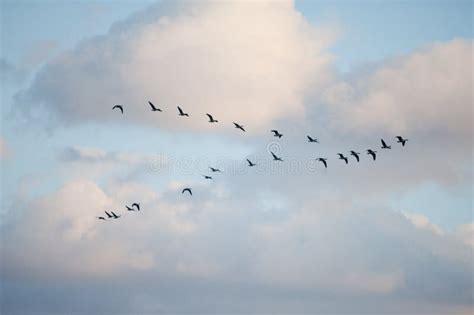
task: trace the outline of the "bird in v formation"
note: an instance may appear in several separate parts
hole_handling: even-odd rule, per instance
[[[133,203],[130,207],[126,205],[127,211],[140,211],[140,205],[137,203]],[[105,211],[108,219],[117,219],[121,217],[112,211],[109,212]],[[355,151],[351,150],[350,155],[354,157],[358,163],[360,161],[360,153]],[[152,111],[160,112],[164,111],[162,109],[157,107],[150,101],[148,101]],[[375,162],[377,152],[371,149],[367,149],[366,151],[372,158]],[[209,123],[217,123],[218,121],[211,114],[207,113],[206,114]],[[397,142],[404,146],[408,140],[400,136],[396,136]],[[273,137],[282,138],[283,134],[276,129],[272,129]],[[235,128],[240,130],[245,133],[246,131],[243,125],[235,122],[233,122]],[[188,113],[184,112],[180,106],[177,106],[179,116],[189,117]],[[320,158],[315,159],[321,162],[326,169],[328,167],[327,158]],[[124,105],[114,105],[111,109],[119,109],[122,115],[124,112]],[[318,139],[307,135],[307,139],[309,143],[319,143]],[[383,138],[381,139],[382,149],[391,149],[391,146],[386,143]],[[270,152],[274,161],[284,161],[281,157],[277,156],[274,152]],[[348,158],[341,153],[337,153],[340,160],[344,160],[345,164],[348,164]],[[184,188],[181,194],[188,193],[192,197],[192,192],[191,188]],[[255,167],[257,164],[246,158],[249,167]],[[222,173],[220,169],[212,167],[208,167],[213,173],[217,172]],[[203,175],[204,179],[211,180],[214,178],[208,175]],[[106,220],[106,218],[102,216],[98,216],[98,220]]]

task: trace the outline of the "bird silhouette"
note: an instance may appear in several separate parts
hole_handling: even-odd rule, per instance
[[[367,152],[368,155],[371,155],[374,161],[376,160],[376,155],[377,151],[374,151],[370,149],[368,149]]]
[[[111,213],[112,214],[114,219],[117,219],[121,217],[122,216],[115,214],[112,210]]]
[[[344,154],[338,153],[337,154],[339,155],[339,159],[344,160],[347,165],[348,163],[348,158],[343,155]]]
[[[127,212],[128,211],[134,211],[136,210],[132,207],[130,207],[126,205]]]
[[[279,157],[278,157],[274,154],[276,153],[270,152],[273,157],[273,160],[276,161],[282,161],[283,163],[283,160]]]
[[[159,108],[155,107],[155,105],[150,101],[148,101],[149,105],[151,106],[151,110],[153,111],[157,111],[161,112],[163,111]]]
[[[140,210],[140,205],[138,203],[134,203],[133,202],[132,207],[136,207],[139,212]]]
[[[192,193],[191,188],[185,188],[182,190],[182,194],[186,193],[184,192],[189,192],[189,193],[192,197]]]
[[[350,154],[356,158],[357,162],[359,162],[359,157],[360,153],[354,151],[350,151]]]
[[[406,141],[408,141],[408,139],[404,139],[400,136],[396,136],[397,142],[397,143],[401,143],[403,147],[404,146],[405,146]]]
[[[124,110],[123,112],[123,106],[121,105],[115,105],[111,108],[114,109],[118,108],[121,112],[123,115]]]
[[[246,130],[245,130],[243,125],[239,125],[238,123],[234,122],[233,123],[235,127],[236,128],[242,130],[244,132],[246,132]]]
[[[282,134],[281,134],[276,130],[271,130],[272,133],[274,133],[274,136],[280,138],[284,135]]]
[[[248,162],[248,166],[251,167],[256,166],[256,164],[251,162],[248,158],[246,161]]]
[[[312,137],[308,135],[307,138],[308,138],[308,142],[310,142],[319,143],[319,142],[316,138],[312,138]]]
[[[209,167],[212,172],[218,172],[222,173],[223,172],[219,169],[211,167]]]
[[[324,165],[326,169],[327,167],[327,159],[325,158],[318,158],[317,160],[322,162]]]
[[[383,139],[381,139],[382,147],[380,148],[385,149],[391,149],[391,146],[388,146]]]
[[[219,120],[215,120],[212,116],[213,115],[207,114],[205,114],[209,117],[209,121],[207,122],[212,123],[217,123],[218,121]]]
[[[179,116],[185,116],[189,117],[189,114],[184,112],[183,111],[178,105],[177,107],[179,114]]]
[[[106,220],[103,216],[100,216],[96,217],[97,219],[102,220]]]
[[[211,176],[205,175],[201,175],[206,179],[212,180],[213,178]]]
[[[108,218],[113,218],[113,215],[112,215],[106,211],[104,211],[106,214]]]

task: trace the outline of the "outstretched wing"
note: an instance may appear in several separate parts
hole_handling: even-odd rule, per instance
[[[388,146],[387,145],[383,139],[381,139],[381,142],[384,147]]]
[[[117,108],[120,109],[120,110],[123,115],[123,107],[120,105],[115,105],[111,108],[113,109]]]

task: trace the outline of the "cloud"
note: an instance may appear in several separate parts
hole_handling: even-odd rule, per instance
[[[176,105],[182,106],[194,118],[186,120],[186,128],[202,128],[207,125],[206,112],[212,112],[221,123],[216,127],[232,126],[231,121],[244,121],[248,128],[255,129],[266,127],[276,119],[288,116],[301,116],[304,112],[304,95],[307,90],[318,91],[331,77],[331,56],[325,51],[333,36],[330,31],[312,27],[296,9],[291,1],[274,2],[207,2],[191,5],[177,16],[155,14],[154,19],[131,20],[113,28],[107,35],[83,41],[74,50],[64,53],[50,61],[40,70],[31,86],[17,95],[17,108],[23,112],[32,113],[26,103],[34,99],[41,109],[57,119],[60,124],[72,124],[93,121],[109,121],[122,122],[124,117],[130,122],[176,129],[182,128],[176,118]],[[150,115],[147,100],[152,101],[165,109],[164,114]],[[114,104],[125,104],[125,116],[118,116],[110,110]],[[167,3],[148,10],[155,10],[174,5]]]
[[[459,226],[456,232],[456,236],[464,243],[474,247],[474,223],[470,223]]]
[[[403,210],[402,215],[404,216],[415,226],[422,229],[426,229],[436,234],[440,235],[444,233],[440,227],[430,221],[426,216],[419,214],[415,213],[405,212]]]
[[[168,158],[160,154],[155,155],[129,152],[120,152],[108,151],[94,147],[73,146],[65,148],[59,157],[61,172],[68,178],[77,178],[96,179],[113,176],[117,179],[129,181],[142,175],[148,173],[160,171],[164,171],[170,167]]]
[[[129,290],[134,287],[133,277],[152,277],[178,283],[185,281],[187,289],[176,287],[185,297],[189,295],[191,302],[178,304],[182,311],[194,311],[198,305],[208,311],[206,292],[213,292],[217,286],[222,286],[219,294],[228,301],[238,301],[231,287],[252,289],[255,305],[246,312],[274,309],[265,296],[274,296],[278,290],[289,292],[281,303],[288,312],[305,305],[307,311],[320,312],[322,306],[311,302],[313,298],[325,297],[324,307],[348,313],[368,312],[368,305],[377,305],[379,310],[390,312],[401,309],[413,312],[433,312],[441,307],[450,310],[471,305],[472,290],[470,260],[470,248],[451,235],[440,234],[432,229],[419,228],[403,215],[380,208],[360,208],[338,198],[306,199],[299,208],[291,203],[275,212],[260,208],[256,193],[247,195],[246,199],[236,198],[236,193],[221,194],[210,186],[197,187],[193,198],[183,198],[177,184],[158,194],[147,187],[114,183],[100,187],[89,180],[72,180],[55,192],[17,205],[17,209],[24,212],[17,222],[10,222],[3,231],[3,279],[26,278],[41,279],[45,282],[53,281],[60,286],[80,281],[95,287],[121,279],[121,290]],[[135,299],[166,290],[168,283],[143,281],[143,286],[126,298],[130,311],[143,311],[142,306],[134,304]],[[96,219],[105,209],[114,210],[123,216],[118,220],[102,222]],[[142,211],[128,214],[123,205],[135,200],[139,194]],[[159,304],[163,312],[176,311],[176,301],[166,300]],[[233,311],[238,303],[219,304],[218,310]],[[349,309],[344,301],[355,299],[366,302]],[[307,297],[294,304],[293,295]],[[107,294],[118,295],[118,290],[110,287]],[[190,296],[202,296],[195,303]],[[288,215],[280,217],[283,210]],[[418,305],[410,304],[415,299]]]
[[[338,126],[360,133],[371,133],[378,130],[388,131],[393,134],[408,134],[412,135],[429,134],[433,137],[443,136],[452,136],[459,140],[464,141],[471,139],[472,121],[472,54],[473,44],[472,40],[456,39],[446,42],[434,43],[416,51],[390,60],[375,68],[373,72],[361,77],[357,77],[350,81],[343,81],[336,84],[325,92],[327,100],[333,107],[339,118],[336,122]]]
[[[0,159],[6,159],[12,156],[12,154],[13,154],[11,149],[4,138],[0,137]]]
[[[18,84],[22,82],[26,77],[26,71],[19,68],[5,59],[1,58],[0,59],[0,82],[4,83],[5,84]]]

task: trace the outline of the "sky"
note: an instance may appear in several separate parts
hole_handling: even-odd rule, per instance
[[[473,307],[473,252],[474,244],[472,150],[473,27],[471,1],[216,1],[2,1],[1,6],[0,86],[1,104],[0,311],[7,314],[132,314],[181,313],[258,314],[267,313],[350,314],[471,314]],[[109,210],[121,215],[120,219],[97,220]],[[137,201],[142,211],[129,212],[124,207]],[[211,113],[220,122],[209,125],[205,113]],[[179,104],[190,116],[178,117],[176,108]],[[147,101],[151,101],[164,112],[151,112]],[[111,108],[116,104],[124,104],[124,115]],[[395,140],[399,135],[409,139],[404,147]],[[367,149],[377,150],[376,162],[366,153]],[[337,157],[337,152],[350,157],[347,165]],[[349,154],[351,150],[361,153],[359,163]],[[276,139],[269,130],[278,129],[284,136]],[[272,161],[271,151],[282,157],[284,162]],[[184,187],[192,187],[193,196],[180,193]],[[380,149],[382,137],[393,149]],[[233,121],[243,124],[247,132],[234,128]],[[307,143],[307,134],[318,139],[320,143]],[[320,157],[328,158],[328,168],[315,159]],[[209,166],[219,167],[223,173],[210,173]],[[246,158],[258,164],[248,168]]]

